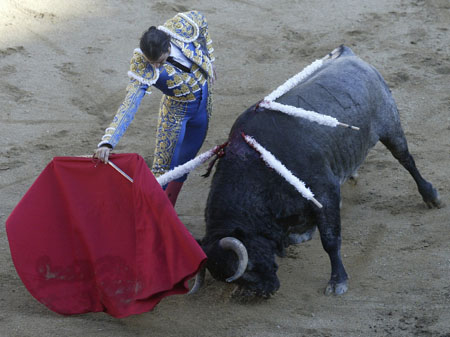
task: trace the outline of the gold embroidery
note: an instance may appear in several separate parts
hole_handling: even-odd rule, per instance
[[[202,65],[202,58],[199,58],[201,57],[197,55],[192,58],[195,63]]]
[[[199,65],[208,75],[208,76],[212,76],[212,70],[209,65],[209,61],[215,60],[213,52],[212,41],[209,35],[208,26],[207,21],[203,14],[197,11],[190,11],[183,14],[190,18],[198,27],[200,31],[198,33],[205,39],[207,52],[206,51],[206,55],[201,48],[201,44],[197,41],[193,41],[195,48],[195,52],[191,51],[192,50],[186,51],[185,48],[185,44],[177,40],[177,44],[182,50],[185,55]],[[182,20],[181,16],[176,16],[178,22],[186,24],[190,27],[193,27],[186,20]]]
[[[183,81],[182,77],[178,74],[172,77],[172,80],[167,80],[166,83],[168,88],[171,89],[175,87],[176,87],[180,86],[183,82]]]
[[[189,93],[190,93],[189,87],[185,84],[184,84],[182,85],[181,86],[181,91],[183,95],[185,95]]]
[[[126,113],[132,104],[133,98],[140,87],[140,83],[136,80],[131,80],[126,89],[127,93],[125,98],[123,102],[118,109],[115,116],[112,121],[109,125],[105,132],[105,134],[102,138],[102,141],[109,141],[112,136],[121,122]]]
[[[177,74],[173,76],[174,80],[177,84],[181,84],[183,81],[183,79],[181,75],[179,74]]]
[[[175,87],[176,85],[174,81],[172,80],[167,80],[166,82],[167,86],[169,89]]]
[[[131,80],[129,84],[127,85],[126,90],[127,92],[131,92],[133,93],[137,92],[138,88],[140,87],[140,83],[136,80]]]
[[[197,44],[196,49],[197,56],[201,59],[205,58],[204,57],[203,52],[201,48],[200,44]]]
[[[172,97],[173,100],[181,102],[192,102],[196,100],[196,98],[194,94],[192,93],[187,94],[189,95],[177,97]]]
[[[198,87],[197,82],[193,77],[189,77],[188,81],[184,81],[191,87],[192,87],[192,88],[195,92],[195,86],[197,85]]]
[[[184,82],[188,82],[190,78],[189,74],[187,73],[181,73],[180,75],[182,78]]]
[[[187,103],[175,100],[166,95],[163,95],[160,105],[160,110],[157,131],[157,140],[154,154],[154,158],[152,167],[152,171],[155,176],[158,176],[169,170],[182,124],[184,118],[187,110]]]
[[[145,61],[141,54],[139,52],[135,51],[130,61],[130,71],[137,76],[149,82],[157,80],[158,74],[154,67],[149,63]]]
[[[176,97],[163,95],[161,102],[160,121],[158,125],[167,129],[177,123],[169,116],[162,118],[164,110],[186,111],[186,104],[196,100],[194,93],[199,91],[206,82],[206,76],[212,76],[212,70],[209,62],[214,60],[212,41],[209,35],[207,22],[204,16],[196,11],[191,11],[176,16],[163,25],[172,32],[172,42],[179,47],[184,55],[193,62],[191,74],[181,73],[168,63],[163,65],[170,78],[166,83],[169,88],[178,88],[173,90]],[[126,110],[130,108],[132,97],[141,85],[138,81],[148,85],[147,92],[149,92],[152,84],[157,81],[159,72],[136,50],[130,62],[130,77],[139,80],[133,80],[127,88],[127,95],[123,103],[119,108],[113,121],[109,128],[116,128],[120,123]],[[166,169],[159,165],[170,164],[171,158],[164,155],[158,157],[156,153],[170,150],[170,142],[160,141],[163,137],[158,139],[153,170],[154,174],[163,173]],[[208,86],[207,106],[209,118],[211,114],[212,95]],[[203,38],[207,45],[201,45],[197,40],[191,45],[182,41],[191,41],[199,36]],[[113,134],[114,129],[108,129],[104,137],[109,140]],[[194,26],[190,20],[196,22]],[[195,46],[193,50],[188,47]],[[176,40],[177,35],[181,38]]]
[[[198,71],[194,72],[194,74],[198,82],[202,85],[205,83],[205,79],[201,71]]]
[[[175,17],[167,21],[164,25],[164,26],[175,34],[179,36],[183,39],[185,39],[189,40],[197,37],[198,36],[198,32],[197,27],[194,26],[188,21],[180,15],[176,15]],[[185,15],[190,13],[184,13]]]
[[[187,57],[191,59],[192,59],[194,55],[193,51],[192,51],[189,49],[185,48],[184,52]]]
[[[166,70],[169,76],[171,76],[176,73],[176,71],[174,67],[166,63],[165,62],[164,67]]]

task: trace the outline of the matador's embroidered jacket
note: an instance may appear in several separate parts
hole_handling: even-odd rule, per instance
[[[146,92],[150,94],[149,87],[154,86],[172,99],[181,102],[188,102],[195,101],[194,93],[200,90],[208,77],[213,76],[212,62],[215,60],[213,52],[212,41],[209,36],[207,22],[203,14],[197,11],[180,13],[158,28],[171,36],[171,40],[192,63],[191,72],[187,73],[166,62],[159,70],[144,59],[141,49],[135,49],[130,64],[129,76],[131,81],[127,87],[127,94],[124,101],[119,108],[112,122],[106,130],[98,146],[109,144],[114,148],[133,119],[142,98]]]

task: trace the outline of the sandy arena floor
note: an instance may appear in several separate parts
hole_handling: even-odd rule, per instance
[[[345,42],[363,59],[377,67],[389,84],[398,104],[403,125],[419,170],[439,191],[444,202],[450,200],[450,2],[446,0],[313,1],[309,0],[189,0],[180,5],[175,1],[101,0],[58,1],[54,0],[0,0],[0,220],[2,224],[38,175],[54,156],[91,154],[124,97],[129,59],[142,32],[152,24],[159,25],[179,11],[198,9],[207,15],[217,57],[218,79],[214,89],[215,109],[204,150],[223,143],[236,116],[309,64]],[[206,286],[197,296],[174,296],[166,299],[152,312],[119,320],[102,313],[65,317],[52,313],[29,294],[18,277],[11,260],[4,224],[0,228],[0,337],[99,336],[193,336],[318,336],[450,336],[450,207],[428,210],[409,175],[382,146],[378,145],[369,155],[360,172],[359,184],[343,186],[343,259],[350,277],[349,292],[341,297],[325,297],[322,292],[329,278],[329,262],[317,236],[308,243],[290,248],[287,257],[279,260],[281,288],[272,299],[251,305],[238,304],[229,298],[234,286],[217,282],[208,275]],[[136,119],[117,148],[117,152],[138,152],[150,163],[152,157],[160,94],[157,90],[142,103]],[[181,219],[196,237],[201,237],[204,230],[203,213],[210,181],[199,176],[205,171],[201,169],[192,174],[181,194],[177,208]]]

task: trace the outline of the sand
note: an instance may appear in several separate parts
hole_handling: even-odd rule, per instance
[[[214,89],[214,113],[203,151],[224,142],[235,118],[243,111],[307,65],[343,43],[349,46],[363,59],[374,65],[386,79],[398,104],[404,129],[419,170],[438,190],[444,203],[449,200],[450,153],[449,149],[450,121],[450,2],[446,0],[313,1],[301,0],[191,0],[178,3],[174,1],[76,0],[0,0],[0,222],[0,336],[121,336],[450,336],[450,207],[428,210],[409,175],[381,144],[374,148],[361,168],[358,185],[343,185],[342,194],[343,260],[350,277],[348,293],[339,297],[322,295],[331,270],[317,234],[311,242],[289,248],[287,257],[278,260],[281,288],[273,298],[259,303],[241,304],[229,298],[234,287],[214,280],[208,274],[205,286],[197,296],[174,296],[163,300],[153,312],[118,320],[103,313],[64,317],[50,311],[29,294],[18,277],[11,260],[4,224],[11,211],[53,156],[91,154],[124,97],[129,59],[141,33],[151,25],[159,25],[179,11],[198,8],[207,16],[217,58],[218,79]],[[160,94],[156,89],[143,103],[133,123],[117,147],[117,152],[137,152],[151,163]],[[181,219],[195,237],[202,237],[204,230],[203,214],[210,181],[200,177],[204,168],[192,173],[181,194],[176,209]]]

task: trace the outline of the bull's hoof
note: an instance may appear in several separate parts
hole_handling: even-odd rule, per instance
[[[444,205],[442,201],[441,200],[438,200],[429,202],[426,203],[429,209],[435,208],[439,209],[444,207]]]
[[[444,203],[441,200],[439,195],[436,190],[435,192],[436,192],[435,198],[433,200],[429,201],[425,200],[425,202],[427,205],[429,209],[435,208],[439,209],[444,207]]]
[[[324,293],[328,296],[333,294],[334,295],[341,295],[347,292],[348,288],[348,286],[347,281],[346,281],[339,283],[332,282],[330,281],[327,286]]]
[[[356,172],[355,172],[349,177],[348,182],[355,186],[356,186],[358,182],[359,174]]]

